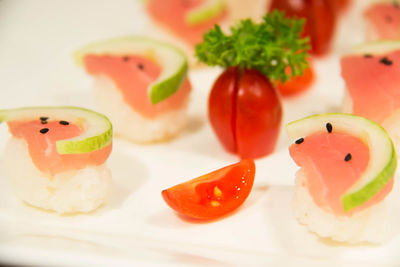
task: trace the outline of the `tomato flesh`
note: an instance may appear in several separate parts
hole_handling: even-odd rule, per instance
[[[304,70],[303,75],[295,77],[289,80],[284,83],[278,81],[276,85],[276,87],[282,96],[291,96],[304,91],[310,87],[314,80],[314,71],[311,65],[310,64],[308,68]]]
[[[271,11],[275,9],[285,11],[288,16],[292,17],[297,16],[295,17],[305,18],[306,20],[303,33],[304,36],[310,36],[311,42],[311,52],[315,55],[325,55],[329,50],[335,27],[336,19],[335,7],[331,4],[332,0],[299,0],[295,1],[291,0],[273,0],[269,8]]]
[[[278,138],[282,116],[282,108],[280,100],[274,88],[266,77],[256,70],[249,70],[245,69],[241,71],[236,67],[230,67],[223,72],[218,78],[214,84],[209,97],[208,109],[210,122],[219,140],[227,151],[238,154],[242,159],[247,158],[258,158],[272,153],[274,149]]]
[[[162,191],[162,197],[169,206],[179,214],[189,218],[195,219],[210,220],[216,219],[229,213],[238,208],[247,198],[251,191],[253,185],[255,174],[255,165],[253,159],[247,159],[220,169]]]

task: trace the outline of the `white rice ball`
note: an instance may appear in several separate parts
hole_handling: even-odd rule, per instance
[[[99,166],[89,166],[83,169],[63,172],[53,176],[40,172],[36,167],[32,161],[29,154],[27,144],[24,139],[11,137],[6,145],[4,153],[3,168],[6,175],[11,181],[17,196],[30,205],[53,211],[60,213],[87,212],[91,211],[97,208],[105,202],[110,192],[111,184],[111,174],[108,168],[103,164]]]
[[[187,119],[186,104],[183,109],[169,111],[162,114],[153,119],[148,119],[132,109],[124,100],[122,95],[116,87],[115,83],[109,78],[104,76],[96,76],[94,84],[94,96],[96,104],[99,110],[107,116],[112,122],[115,135],[132,141],[138,143],[148,143],[167,140],[175,136],[185,127]]]
[[[310,231],[315,233],[324,238],[330,238],[338,241],[352,243],[368,242],[375,243],[381,243],[389,239],[393,232],[393,221],[390,215],[390,210],[388,202],[388,197],[383,201],[366,209],[356,213],[351,216],[343,216],[337,217],[333,214],[317,206],[310,195],[305,183],[306,178],[301,168],[296,175],[294,195],[292,202],[293,211],[295,216],[300,223],[305,225]]]

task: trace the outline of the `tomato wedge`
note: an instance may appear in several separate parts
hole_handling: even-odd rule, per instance
[[[169,206],[179,214],[189,218],[195,219],[210,220],[216,219],[229,213],[238,208],[246,199],[250,193],[253,185],[255,174],[255,162],[251,159],[246,159],[232,165],[225,167],[191,180],[162,191],[162,197]]]

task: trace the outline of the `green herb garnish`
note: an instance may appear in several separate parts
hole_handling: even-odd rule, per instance
[[[210,66],[220,66],[224,67],[239,66],[239,68],[256,69],[269,77],[269,79],[274,81],[279,80],[284,82],[291,78],[289,77],[301,75],[308,64],[306,51],[310,49],[309,38],[302,38],[301,35],[305,21],[304,19],[291,18],[285,17],[283,12],[275,11],[264,15],[262,23],[257,24],[248,19],[242,20],[235,26],[230,28],[232,35],[227,35],[222,32],[221,28],[217,25],[203,36],[203,43],[196,45],[196,54],[199,59]],[[287,73],[287,67],[292,71]]]

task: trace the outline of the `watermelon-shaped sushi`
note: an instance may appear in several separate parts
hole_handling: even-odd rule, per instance
[[[369,7],[364,13],[365,18],[367,26],[366,36],[368,41],[383,40],[395,40],[400,39],[400,0],[389,0],[376,2]]]
[[[392,138],[398,150],[400,138],[400,67],[400,41],[378,41],[361,45],[355,48],[355,54],[344,56],[341,60],[341,73],[346,85],[346,89],[343,104],[343,112],[350,113],[364,117],[374,121],[383,126]]]
[[[90,44],[77,51],[75,57],[78,64],[86,69],[89,74],[93,76],[95,80],[94,84],[95,98],[98,109],[109,117],[113,124],[116,135],[140,143],[147,143],[165,140],[177,135],[184,126],[186,121],[186,110],[191,90],[191,85],[187,77],[188,66],[186,58],[180,50],[168,44],[151,39],[139,37],[122,37],[102,41]]]
[[[288,134],[293,143],[289,149],[292,158],[300,168],[296,175],[296,182],[293,206],[296,218],[311,231],[316,233],[322,237],[329,237],[335,240],[354,243],[366,241],[373,242],[380,242],[385,237],[386,197],[392,190],[397,162],[396,154],[391,139],[382,127],[370,120],[350,114],[330,113],[311,116],[289,123],[287,129]]]
[[[227,0],[148,0],[144,2],[146,11],[153,23],[148,26],[149,30],[148,34],[161,38],[167,42],[172,43],[182,49],[189,57],[190,65],[194,66],[197,62],[194,57],[194,46],[202,41],[202,37],[205,32],[214,27],[215,24],[220,24],[227,20],[228,12]]]
[[[155,0],[149,0],[145,2],[147,11],[151,18],[158,23],[168,31],[169,31],[192,46],[202,41],[203,33],[210,29],[217,23],[221,22],[225,15],[227,10],[225,0]]]
[[[13,184],[17,196],[30,205],[60,213],[87,212],[97,208],[105,201],[110,192],[111,180],[110,170],[104,165],[111,151],[112,145],[112,125],[106,117],[90,110],[74,107],[28,107],[24,108],[0,110],[0,122],[7,122],[9,130],[12,136],[6,144],[3,163],[3,168]]]

